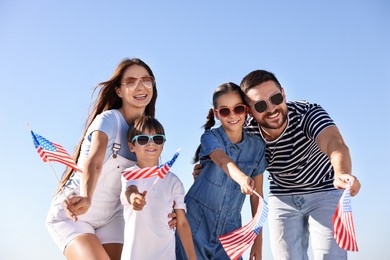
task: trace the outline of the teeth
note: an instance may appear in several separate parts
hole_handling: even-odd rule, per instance
[[[274,118],[278,116],[279,114],[279,112],[278,112],[276,113],[275,113],[271,115],[267,116],[270,118]]]
[[[133,97],[137,98],[145,98],[147,96],[145,95],[138,95]]]

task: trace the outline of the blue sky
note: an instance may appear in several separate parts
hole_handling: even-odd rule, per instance
[[[321,104],[336,122],[350,149],[353,162],[353,174],[358,176],[362,184],[361,193],[351,201],[360,253],[349,253],[351,259],[384,259],[388,256],[389,208],[384,200],[390,178],[385,163],[389,161],[389,148],[390,47],[390,4],[387,0],[335,1],[231,1],[109,1],[35,1],[1,0],[0,7],[0,80],[2,98],[2,126],[0,130],[3,146],[0,152],[3,167],[0,173],[3,187],[0,191],[0,201],[3,209],[0,218],[0,251],[3,259],[64,259],[44,228],[44,220],[58,181],[48,164],[43,163],[35,151],[26,123],[35,131],[50,140],[62,145],[71,153],[80,138],[91,101],[93,86],[109,77],[120,60],[126,57],[139,57],[149,64],[155,73],[158,87],[157,118],[164,124],[168,139],[162,158],[167,161],[179,146],[182,152],[172,169],[182,180],[187,191],[192,182],[192,157],[197,146],[211,101],[212,92],[219,84],[229,81],[239,83],[246,74],[255,69],[265,69],[274,72],[284,87],[288,100],[306,100]],[[271,259],[267,224],[264,228],[263,259]],[[244,223],[250,220],[249,205],[245,204],[243,211]],[[61,175],[63,166],[53,163],[57,176]]]

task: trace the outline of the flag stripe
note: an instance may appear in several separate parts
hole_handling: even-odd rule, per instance
[[[169,171],[170,168],[178,157],[178,152],[176,152],[171,160],[162,165],[150,167],[140,168],[136,168],[132,167],[125,169],[122,173],[123,177],[127,180],[132,180],[144,178],[149,178],[154,176],[158,176],[160,178],[164,178]]]
[[[351,199],[350,193],[350,189],[349,184],[343,194],[336,209],[333,219],[334,237],[337,243],[342,249],[350,251],[358,251],[358,245],[357,247],[356,237],[353,219],[352,215],[352,211],[350,203]]]
[[[253,243],[260,231],[267,217],[268,213],[268,207],[266,202],[260,197],[258,207],[255,215],[252,220],[242,227],[230,233],[218,237],[228,256],[233,260],[238,259],[249,246]]]
[[[49,161],[58,162],[64,164],[69,167],[77,171],[82,172],[82,171],[78,166],[73,159],[61,145],[54,143],[31,131],[32,136],[35,148],[36,148],[38,154],[44,162],[51,162]]]

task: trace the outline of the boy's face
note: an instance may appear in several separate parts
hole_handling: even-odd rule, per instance
[[[153,131],[151,132],[147,130],[142,133],[142,135],[145,135],[149,137],[148,143],[145,145],[140,145],[135,139],[134,142],[129,142],[129,146],[130,150],[136,154],[138,163],[142,163],[141,162],[154,165],[157,165],[159,161],[159,158],[161,154],[163,149],[164,143],[163,143],[159,145],[154,142],[152,136],[157,134]],[[160,144],[161,138],[160,134],[159,135],[155,137],[156,142]],[[141,137],[145,139],[145,136]]]

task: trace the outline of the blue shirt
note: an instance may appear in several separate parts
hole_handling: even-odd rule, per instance
[[[200,227],[208,226],[211,230],[202,233],[208,236],[207,240],[217,241],[218,236],[225,234],[241,227],[241,211],[245,198],[245,194],[242,194],[240,186],[233,180],[218,166],[207,156],[216,149],[221,149],[226,153],[247,176],[254,177],[264,172],[267,166],[265,158],[265,144],[263,140],[257,136],[250,135],[243,131],[243,137],[241,142],[234,144],[230,141],[224,129],[221,126],[210,130],[206,130],[201,139],[200,163],[202,164],[202,171],[193,184],[186,195],[185,200],[187,206],[189,222],[193,227],[195,223],[190,222],[195,221],[208,222],[207,225],[200,225]],[[197,219],[199,207],[206,208],[208,210],[202,210],[204,214]],[[195,203],[198,206],[192,207]]]

